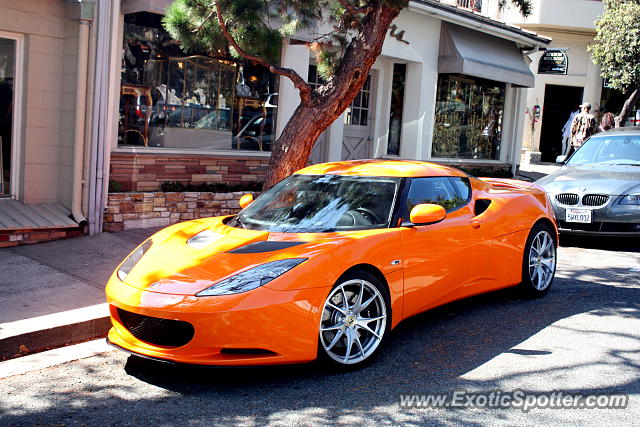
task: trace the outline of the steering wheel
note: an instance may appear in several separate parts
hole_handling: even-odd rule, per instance
[[[361,207],[354,209],[354,210],[362,214],[365,218],[371,222],[371,224],[378,224],[382,223],[382,222],[375,213],[368,209],[363,207]]]

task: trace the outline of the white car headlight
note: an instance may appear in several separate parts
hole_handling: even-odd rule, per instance
[[[148,239],[132,252],[125,260],[120,266],[117,271],[117,275],[120,280],[123,281],[152,245],[152,240]]]
[[[640,193],[631,193],[633,194],[626,195],[621,199],[620,204],[625,205],[640,205]]]
[[[308,259],[306,258],[295,258],[270,262],[260,265],[218,282],[196,294],[196,296],[205,296],[228,295],[246,292],[257,288],[266,284],[300,264]]]

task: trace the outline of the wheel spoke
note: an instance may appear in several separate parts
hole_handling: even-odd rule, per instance
[[[360,289],[358,297],[353,307],[354,311],[359,312],[362,301],[364,294],[364,282],[361,281],[360,284]]]
[[[335,336],[331,342],[326,348],[327,350],[331,350],[334,346],[345,333],[344,334],[344,330],[341,329]]]
[[[377,296],[374,294],[373,296],[369,298],[369,299],[359,306],[357,313],[359,313],[363,311],[365,309],[375,300]]]
[[[346,354],[345,352],[344,360],[345,364],[349,360],[354,340],[351,329],[347,329],[346,331],[347,343]]]
[[[375,336],[376,338],[381,339],[381,336],[372,329],[365,323],[363,323],[365,324],[359,323],[355,325],[358,327],[364,329],[368,332]]]
[[[344,326],[344,324],[341,324],[332,326],[329,327],[321,328],[322,333],[323,332],[335,330],[342,329]]]
[[[355,341],[358,347],[360,354],[363,359],[365,358],[364,351],[362,344],[360,341],[359,337],[357,337],[356,336]]]
[[[555,257],[552,257],[548,258],[542,258],[541,261],[542,265],[548,269],[551,273],[553,271],[553,267],[555,264]]]
[[[371,318],[361,318],[357,320],[362,324],[367,324],[371,322],[381,320],[386,318],[385,314],[381,316],[379,316]]]
[[[336,306],[330,302],[328,300],[326,304],[326,306],[331,308],[345,315],[347,314],[345,310]]]
[[[538,277],[537,284],[537,288],[541,290],[542,288],[544,275],[544,271],[539,267],[537,269],[537,279]]]

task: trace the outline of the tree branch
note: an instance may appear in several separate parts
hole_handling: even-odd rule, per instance
[[[361,14],[365,14],[369,12],[371,8],[371,6],[365,6],[357,8],[350,4],[348,0],[338,0],[338,1],[349,13],[354,15]]]
[[[289,78],[295,87],[299,90],[302,103],[307,103],[311,101],[311,88],[307,82],[295,71],[293,69],[276,66],[265,59],[258,56],[251,55],[242,49],[230,33],[226,24],[222,16],[222,12],[219,2],[214,2],[218,23],[224,36],[230,44],[238,53],[242,57],[252,62],[263,66],[273,73]]]

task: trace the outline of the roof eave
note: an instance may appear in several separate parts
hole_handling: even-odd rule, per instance
[[[447,22],[482,31],[495,36],[515,42],[526,49],[533,49],[547,46],[551,43],[552,39],[518,27],[497,21],[482,15],[480,15],[432,0],[412,0],[409,5],[409,10],[418,13],[426,14]]]

